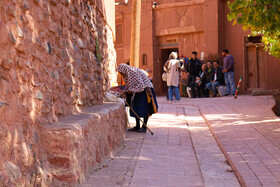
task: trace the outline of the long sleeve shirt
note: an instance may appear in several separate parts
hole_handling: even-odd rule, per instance
[[[228,56],[224,57],[223,61],[224,65],[224,67],[223,68],[227,70],[229,72],[234,72],[234,62],[235,64],[233,56],[229,54]]]

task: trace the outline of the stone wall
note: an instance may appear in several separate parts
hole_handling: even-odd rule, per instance
[[[84,108],[103,104],[104,94],[115,80],[115,60],[116,56],[113,44],[113,35],[111,30],[104,20],[101,12],[96,8],[95,1],[69,0],[58,1],[52,0],[6,0],[0,2],[0,121],[0,186],[31,186],[47,184],[53,180],[52,174],[46,172],[48,160],[44,148],[42,132],[44,125],[56,122],[60,118],[69,114],[81,112]]]
[[[43,181],[50,186],[66,186],[84,182],[89,176],[92,171],[100,167],[110,156],[120,148],[123,142],[127,121],[124,105],[120,103],[104,103],[106,104],[91,107],[78,115],[74,115],[68,116],[51,125],[44,125],[42,128],[42,135],[39,140],[44,149],[45,155],[47,161],[42,173],[50,176],[48,181]]]

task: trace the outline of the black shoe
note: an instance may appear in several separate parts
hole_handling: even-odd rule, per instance
[[[226,94],[223,96],[229,96],[231,94]]]
[[[139,130],[140,128],[135,126],[135,127],[128,129],[128,131],[134,131],[135,132]]]
[[[145,128],[141,128],[136,132],[141,133],[146,133],[147,129]]]

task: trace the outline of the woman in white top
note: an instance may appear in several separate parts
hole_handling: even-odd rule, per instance
[[[173,92],[175,92],[175,97],[176,101],[178,101],[180,100],[179,85],[179,81],[181,69],[180,62],[177,58],[178,56],[177,52],[172,52],[169,57],[169,60],[165,63],[165,67],[167,70],[167,80],[168,92],[168,96],[169,102],[172,102],[173,100]]]

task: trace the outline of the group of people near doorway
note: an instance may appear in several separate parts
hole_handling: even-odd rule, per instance
[[[219,66],[219,61],[214,61],[213,63],[209,61],[203,65],[197,57],[197,52],[192,52],[192,58],[185,61],[178,58],[177,52],[172,52],[164,65],[164,69],[167,74],[168,96],[167,95],[169,102],[173,101],[173,96],[175,93],[175,101],[180,101],[179,84],[182,71],[186,71],[188,77],[187,86],[191,88],[194,97],[209,97],[209,90],[213,91],[213,97],[217,96],[217,86],[226,84],[227,95],[234,95],[235,91],[234,76],[234,60],[227,49],[222,50],[223,62],[223,68]],[[126,105],[128,105],[130,109],[130,115],[136,119],[136,126],[128,130],[142,133],[148,130],[146,126],[149,118],[152,114],[157,112],[158,106],[153,85],[145,72],[139,68],[130,66],[126,64],[120,64],[117,69],[117,70],[123,77],[125,84],[121,95],[125,96],[126,100]],[[140,124],[141,118],[145,119],[141,128]]]
[[[170,102],[174,101],[173,96],[175,93],[175,102],[178,102],[180,100],[179,87],[182,73],[184,70],[187,74],[187,81],[186,86],[191,89],[191,98],[202,97],[209,97],[209,91],[211,91],[214,98],[218,95],[218,87],[224,85],[226,86],[226,92],[225,96],[234,95],[236,90],[234,79],[234,60],[233,56],[229,54],[229,50],[225,48],[222,52],[223,62],[223,68],[218,60],[214,61],[207,61],[206,63],[202,63],[197,57],[197,52],[192,52],[192,57],[188,59],[181,57],[179,59],[177,52],[172,52],[164,65],[164,70],[167,74],[167,79],[168,93],[167,98]]]

